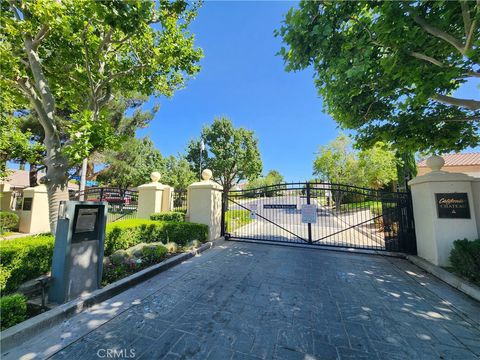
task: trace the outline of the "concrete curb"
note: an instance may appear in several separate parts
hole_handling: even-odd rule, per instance
[[[431,274],[467,295],[480,302],[480,287],[476,286],[449,272],[439,267],[432,264],[426,260],[414,255],[407,255],[407,259],[414,264]]]
[[[325,250],[330,251],[343,252],[352,254],[375,255],[392,257],[406,259],[406,255],[402,253],[396,252],[391,252],[384,250],[367,249],[363,249],[344,247],[339,246],[317,245],[314,246],[307,244],[291,242],[283,242],[271,240],[260,240],[244,238],[233,238],[226,241],[250,243],[256,243],[269,245],[291,247],[295,247],[313,250]]]
[[[44,329],[55,325],[73,316],[126,290],[193,257],[198,254],[217,245],[223,238],[202,244],[199,248],[177,255],[166,260],[160,263],[147,268],[95,291],[81,298],[76,299],[61,305],[53,309],[25,321],[5,330],[0,332],[0,347],[3,353],[10,349],[20,345]]]

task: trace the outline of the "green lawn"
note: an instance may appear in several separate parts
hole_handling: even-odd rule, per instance
[[[227,232],[231,233],[232,232],[236,229],[247,224],[252,221],[250,218],[250,212],[247,210],[228,210],[225,214],[225,220],[227,231]]]
[[[343,211],[356,210],[369,209],[373,212],[379,212],[375,210],[381,209],[379,210],[381,210],[382,206],[381,202],[370,200],[372,201],[353,202],[351,203],[341,204],[341,210]]]

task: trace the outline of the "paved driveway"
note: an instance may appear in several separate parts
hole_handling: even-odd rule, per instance
[[[54,352],[53,359],[93,359],[106,358],[108,348],[127,355],[133,350],[136,359],[389,359],[475,359],[480,355],[479,304],[427,275],[405,260],[369,255],[360,255],[321,250],[258,244],[227,242],[126,292],[84,314],[78,315],[67,323],[53,328],[20,348],[14,350],[4,358],[19,358],[22,351],[32,358],[45,356]]]

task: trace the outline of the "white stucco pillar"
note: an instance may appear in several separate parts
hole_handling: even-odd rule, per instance
[[[162,208],[164,197],[164,191],[170,191],[171,187],[170,186],[159,183],[160,175],[158,172],[153,172],[151,175],[152,182],[147,184],[142,185],[138,187],[138,201],[137,216],[138,218],[149,219],[151,214],[156,213],[162,212],[163,208]]]
[[[12,209],[12,192],[10,189],[10,185],[7,183],[0,183],[0,211],[11,211],[15,209]]]
[[[202,181],[191,184],[188,188],[188,207],[186,216],[189,222],[207,224],[209,228],[209,240],[215,240],[221,236],[222,199],[222,193],[223,187],[217,183],[211,180],[212,174],[211,170],[205,169],[202,173]]]
[[[19,232],[24,233],[46,233],[50,232],[49,211],[47,189],[45,185],[42,184],[34,187],[25,188],[23,191],[23,201],[21,210],[17,212],[20,218],[19,227]]]
[[[166,185],[163,191],[162,198],[161,212],[173,211],[173,202],[174,188],[170,186]]]
[[[478,231],[477,227],[478,217],[476,213],[480,200],[474,196],[472,184],[476,179],[461,173],[452,173],[441,171],[444,161],[442,157],[432,156],[427,161],[427,166],[431,168],[431,172],[413,179],[408,183],[411,187],[417,246],[417,252],[419,256],[438,266],[448,266],[450,253],[454,240],[466,238],[472,240],[478,238]],[[445,213],[450,213],[447,218],[443,217]],[[468,202],[468,207],[464,200],[465,196]],[[469,216],[465,216],[465,212],[469,212]]]

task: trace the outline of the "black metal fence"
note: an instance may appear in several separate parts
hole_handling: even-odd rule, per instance
[[[281,243],[287,243],[381,250],[410,253],[416,253],[416,246],[410,194],[406,192],[391,192],[339,184],[319,183],[289,183],[263,187],[256,189],[230,191],[224,202],[223,222],[225,235],[230,239],[267,241]]]
[[[74,192],[70,193],[70,200],[79,200],[83,197],[83,201],[103,201],[108,203],[108,209],[107,222],[114,222],[120,220],[131,219],[137,217],[138,199],[138,192],[131,190],[118,188],[104,187],[95,187],[91,188],[87,188],[82,192]]]
[[[187,210],[187,189],[176,189],[174,190],[173,199],[173,211],[182,212],[186,212]]]

